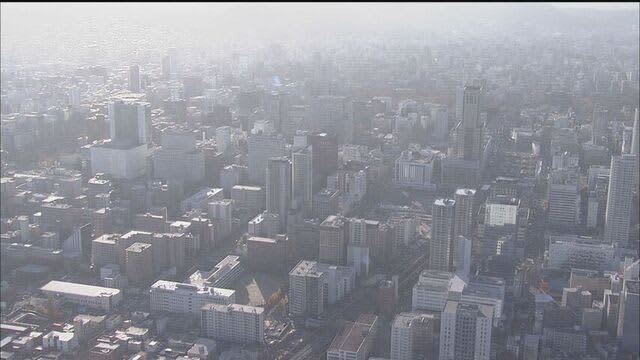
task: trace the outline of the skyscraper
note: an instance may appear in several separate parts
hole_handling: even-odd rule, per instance
[[[346,255],[345,222],[343,218],[335,215],[329,215],[320,225],[319,258],[320,262],[333,264],[336,265],[344,265],[346,262]]]
[[[149,129],[150,123],[149,108],[147,103],[141,102],[138,98],[121,97],[108,104],[108,108],[110,132],[110,137],[114,146],[123,147],[132,147],[148,143],[149,138]]]
[[[288,301],[289,313],[295,316],[316,316],[324,312],[324,305],[323,286],[326,274],[318,270],[315,262],[305,260],[301,260],[289,273],[289,286]]]
[[[301,210],[306,214],[310,214],[312,208],[313,182],[313,151],[312,146],[308,146],[295,150],[292,154],[292,198],[296,203],[297,209]]]
[[[314,181],[314,190],[316,191],[326,186],[326,176],[333,174],[337,170],[338,164],[338,142],[336,134],[322,133],[308,134],[307,141],[312,147],[313,151],[312,155],[313,159],[313,175],[318,179]]]
[[[638,156],[630,154],[622,154],[624,155],[612,157],[610,169],[610,175],[607,200],[607,208],[605,218],[605,227],[604,240],[620,247],[627,247],[628,245],[633,201],[632,192],[637,191],[638,175]]]
[[[141,90],[141,81],[139,67],[138,65],[133,65],[129,67],[128,80],[129,90],[134,93],[139,93]]]
[[[606,140],[608,125],[608,112],[605,108],[598,104],[596,104],[594,108],[592,119],[592,142],[597,145],[606,145]]]
[[[480,160],[482,155],[483,141],[483,125],[480,118],[480,105],[482,88],[478,86],[464,86],[462,110],[462,121],[453,129],[453,143],[452,154],[454,158],[468,160]]]
[[[623,351],[636,353],[640,352],[640,349],[638,341],[640,324],[640,313],[639,309],[640,303],[640,282],[637,280],[630,280],[624,279],[623,290],[620,294],[620,303],[617,334],[619,340]]]
[[[279,135],[266,135],[257,133],[259,134],[251,134],[248,139],[248,160],[249,180],[254,185],[264,185],[266,180],[266,167],[269,158],[285,156],[285,139]]]
[[[454,230],[455,200],[449,199],[436,199],[433,205],[432,216],[432,223],[430,247],[429,258],[429,269],[445,271],[451,271],[453,266],[454,248]]]
[[[640,111],[637,107],[635,110],[635,115],[632,136],[632,142],[631,149],[630,153],[637,156],[640,156],[640,118]]]
[[[476,190],[472,189],[457,189],[454,195],[455,205],[455,220],[454,237],[457,237],[461,235],[471,240],[475,217],[474,216],[474,205]]]
[[[280,225],[280,231],[286,231],[287,216],[290,205],[291,183],[291,162],[285,157],[275,157],[269,159],[267,164],[266,191],[266,206],[268,212],[279,215]]]
[[[482,360],[491,358],[491,338],[493,314],[493,310],[491,306],[478,304],[454,301],[448,301],[442,313],[441,317],[440,336],[440,345],[439,360]]]

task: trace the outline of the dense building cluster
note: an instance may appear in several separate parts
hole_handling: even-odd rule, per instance
[[[2,48],[0,215],[2,359],[329,359],[453,360],[636,359],[639,355],[640,156],[638,17],[633,11],[586,26],[548,28],[526,21],[527,30],[504,32],[500,21],[477,24],[479,30],[364,34],[361,41],[343,37],[317,44],[277,42],[257,47],[239,45],[209,54],[194,45],[151,47],[118,59],[89,57],[66,61],[30,61]]]

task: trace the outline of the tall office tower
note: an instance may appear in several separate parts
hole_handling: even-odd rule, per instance
[[[592,142],[597,145],[607,145],[608,116],[608,112],[605,108],[598,104],[596,104],[594,108],[592,120]]]
[[[223,126],[216,128],[216,150],[220,152],[226,152],[231,144],[231,127],[227,126]]]
[[[312,146],[306,146],[292,152],[292,199],[296,204],[296,208],[301,210],[305,215],[310,215],[312,209],[313,203],[313,150]]]
[[[605,218],[605,226],[604,239],[608,242],[624,248],[629,247],[629,233],[631,221],[633,200],[632,193],[637,190],[638,178],[638,156],[630,154],[624,154],[620,156],[613,156],[611,162],[607,201],[607,208]]]
[[[139,67],[138,65],[133,65],[129,67],[128,78],[128,80],[129,90],[134,93],[139,93],[141,90],[141,81]]]
[[[345,265],[346,261],[346,255],[345,222],[343,218],[335,215],[329,215],[320,225],[319,256],[320,262],[338,265]]]
[[[335,96],[323,95],[312,97],[310,104],[310,123],[312,130],[316,130],[330,132],[336,134],[342,143],[347,143],[351,142],[353,135],[353,120],[352,101],[344,96]]]
[[[421,358],[427,358],[438,351],[435,346],[435,338],[434,333],[436,320],[433,314],[413,313],[401,313],[396,315],[392,323],[391,334],[391,360],[411,360]]]
[[[429,269],[445,271],[452,271],[453,259],[455,253],[454,244],[454,232],[455,200],[449,199],[436,199],[433,205],[432,216],[432,223],[429,259]]]
[[[453,129],[453,143],[452,154],[454,158],[468,160],[481,160],[483,149],[483,125],[480,116],[480,104],[482,88],[479,86],[464,86],[462,113],[462,121]]]
[[[316,265],[317,263],[313,261],[302,260],[289,272],[289,286],[288,301],[289,313],[295,316],[309,316],[316,317],[324,312],[324,296],[323,291],[326,273],[318,271]]]
[[[439,360],[487,360],[491,358],[491,338],[493,314],[493,310],[492,306],[464,302],[452,301],[448,301],[442,313],[441,318]]]
[[[455,119],[456,123],[462,121],[463,114],[464,94],[464,86],[460,85],[461,86],[456,86],[456,90],[455,95],[456,95],[455,106]]]
[[[204,335],[213,339],[243,344],[262,344],[264,335],[264,308],[245,305],[235,304],[221,305],[223,304],[207,304],[202,307],[201,322],[201,327]]]
[[[231,234],[233,221],[233,202],[229,199],[222,199],[224,200],[210,202],[208,205],[208,215],[210,219],[214,221],[215,231],[215,236],[220,238],[224,238]]]
[[[431,121],[433,125],[431,136],[436,139],[446,140],[449,130],[449,124],[448,122],[449,118],[449,114],[448,110],[446,106],[439,105],[437,106],[433,106],[430,111],[430,115]]]
[[[630,153],[637,156],[640,156],[640,118],[640,111],[637,107],[635,110],[635,115],[633,128],[632,137],[631,149]]]
[[[162,72],[162,76],[164,79],[168,79],[171,77],[172,69],[172,61],[171,56],[166,56],[162,57],[161,68]]]
[[[260,133],[249,135],[248,142],[248,159],[249,181],[254,185],[264,185],[266,180],[266,170],[268,159],[275,157],[281,157],[286,155],[285,150],[285,139],[280,135],[264,135]]]
[[[573,170],[556,170],[551,172],[549,176],[548,193],[548,223],[552,226],[566,228],[570,228],[578,224],[580,217],[580,181],[579,174]]]
[[[314,182],[314,192],[326,186],[326,177],[336,172],[338,165],[338,140],[336,134],[322,133],[313,133],[308,135],[307,140],[308,144],[312,146],[312,154],[313,174],[316,179]]]
[[[198,184],[204,180],[205,176],[205,157],[203,152],[196,147],[196,143],[197,133],[183,128],[175,127],[168,127],[161,130],[161,148],[157,149],[153,156],[153,165],[154,177],[158,179],[164,179],[168,181],[174,181],[188,186]]]
[[[455,205],[455,214],[454,237],[463,236],[469,239],[471,239],[473,235],[473,228],[475,221],[474,211],[475,207],[474,205],[476,190],[472,189],[457,189],[454,195]]]
[[[146,285],[153,280],[153,249],[151,244],[137,242],[125,249],[125,263],[127,276],[130,282],[135,285]]]
[[[630,280],[624,279],[623,290],[620,295],[620,300],[618,320],[617,336],[620,342],[621,347],[623,351],[638,354],[640,350],[638,339],[640,335],[640,282],[637,280]]]
[[[472,248],[472,241],[463,236],[459,236],[455,238],[455,254],[453,267],[456,274],[461,278],[467,280],[470,273],[471,258]]]
[[[118,147],[129,148],[149,143],[149,138],[150,116],[148,103],[140,102],[138,98],[132,97],[121,97],[108,104],[108,108],[110,131],[110,137],[113,145]]]
[[[288,211],[290,207],[291,183],[291,162],[285,157],[275,157],[269,159],[267,164],[266,193],[266,210],[270,213],[279,215],[280,225],[280,232],[286,231],[286,227]]]
[[[272,121],[277,132],[282,132],[282,125],[288,122],[289,109],[291,105],[291,96],[289,93],[281,91],[274,91],[265,95],[262,100],[262,106],[265,111],[268,120]]]

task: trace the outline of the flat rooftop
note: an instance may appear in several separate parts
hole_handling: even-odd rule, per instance
[[[41,291],[67,295],[74,295],[94,297],[112,296],[120,293],[119,289],[89,285],[53,280],[40,288]]]
[[[377,321],[377,316],[372,314],[364,314],[359,317],[357,321],[345,326],[342,331],[334,339],[328,351],[346,351],[355,353],[359,351],[368,335],[371,333]]]
[[[201,286],[184,283],[181,283],[163,280],[159,280],[152,285],[151,284],[151,289],[158,289],[170,291],[177,291],[201,294],[208,294],[216,296],[229,297],[233,296],[235,294],[235,290],[229,289],[209,287],[207,286]]]
[[[214,310],[220,312],[236,312],[260,314],[264,313],[264,308],[255,306],[236,304],[230,304],[226,305],[218,304],[207,304],[202,307],[202,310]]]

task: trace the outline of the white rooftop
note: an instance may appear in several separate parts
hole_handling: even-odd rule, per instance
[[[61,294],[77,295],[94,297],[109,296],[116,295],[120,293],[119,289],[96,286],[75,283],[58,281],[53,280],[43,286],[40,290],[47,292],[51,292]]]

